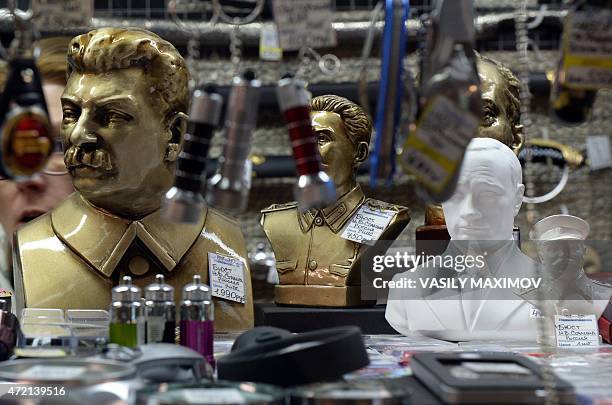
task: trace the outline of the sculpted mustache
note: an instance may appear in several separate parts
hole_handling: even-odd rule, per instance
[[[110,155],[107,151],[100,149],[90,151],[86,151],[79,147],[73,145],[67,149],[64,155],[64,161],[68,169],[72,169],[81,166],[88,166],[94,168],[100,168],[106,171],[112,171],[113,167]]]

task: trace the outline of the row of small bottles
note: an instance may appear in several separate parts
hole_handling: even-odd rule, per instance
[[[174,301],[174,288],[166,283],[163,275],[157,274],[156,282],[149,285],[144,289],[144,300],[141,294],[141,289],[133,284],[130,276],[123,276],[123,283],[112,289],[112,302],[109,309],[110,317],[109,342],[133,348],[146,343],[175,343],[176,317],[176,307]],[[213,346],[214,324],[214,310],[211,292],[209,286],[202,283],[200,275],[195,275],[192,282],[185,285],[182,291],[182,300],[180,304],[179,328],[180,332],[180,344],[199,352],[212,366],[214,363]]]

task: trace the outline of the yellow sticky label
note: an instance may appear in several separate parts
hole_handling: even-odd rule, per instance
[[[260,40],[259,49],[260,59],[268,61],[281,61],[283,52],[280,46],[279,41],[277,28],[275,24],[267,24],[262,27],[260,34]]]
[[[601,9],[596,11],[592,10],[576,12],[569,14],[565,22],[562,45],[563,52],[562,71],[559,77],[562,83],[569,88],[588,90],[596,90],[600,88],[612,88],[612,10]]]
[[[415,176],[417,180],[435,193],[439,193],[446,187],[461,164],[466,147],[477,131],[479,121],[473,114],[461,110],[451,100],[444,96],[437,96],[430,101],[417,123],[416,129],[411,132],[403,148],[400,162],[407,173]]]

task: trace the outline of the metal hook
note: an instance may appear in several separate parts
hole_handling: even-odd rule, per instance
[[[317,51],[310,47],[303,47],[299,49],[298,58],[301,62],[301,66],[298,70],[297,76],[302,76],[305,72],[307,68],[312,62],[313,60],[317,62],[317,65],[321,72],[327,75],[331,75],[337,72],[342,65],[340,60],[335,54],[330,54],[320,55]]]
[[[546,4],[542,4],[539,9],[537,14],[533,21],[526,23],[526,28],[529,30],[537,28],[543,21],[545,12],[547,11],[547,6]]]
[[[332,54],[325,54],[318,60],[318,65],[321,71],[325,74],[330,75],[334,73],[339,69],[341,65],[341,61],[336,55]]]
[[[212,0],[212,4],[215,15],[219,18],[225,23],[238,26],[248,24],[254,21],[261,13],[263,9],[264,4],[264,0],[256,0],[255,6],[249,15],[243,18],[237,17],[231,17],[224,12],[219,0]]]
[[[194,24],[194,27],[188,27],[186,23],[182,21],[178,15],[177,10],[177,0],[172,0],[168,2],[168,11],[171,18],[176,25],[182,30],[190,35],[200,37],[201,35],[201,30],[199,29],[197,24]],[[212,11],[212,15],[210,21],[211,24],[215,24],[218,19],[218,17],[213,7]]]

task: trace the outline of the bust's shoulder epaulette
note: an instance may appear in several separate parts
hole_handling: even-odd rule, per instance
[[[385,211],[391,211],[404,214],[409,214],[410,210],[406,207],[378,200],[371,198],[367,198],[363,203],[374,209],[377,209]]]
[[[528,286],[530,287],[522,287],[515,290],[516,293],[520,296],[530,297],[533,296],[533,298],[536,298],[536,294],[537,288],[532,286]]]
[[[264,213],[268,213],[286,210],[295,209],[297,208],[297,202],[288,202],[290,203],[277,204],[273,204],[266,208],[262,210],[261,211],[262,215]]]
[[[236,225],[239,226],[239,224],[236,218],[231,216],[227,213],[221,210],[210,208],[208,208],[208,215],[214,216],[217,218]]]

